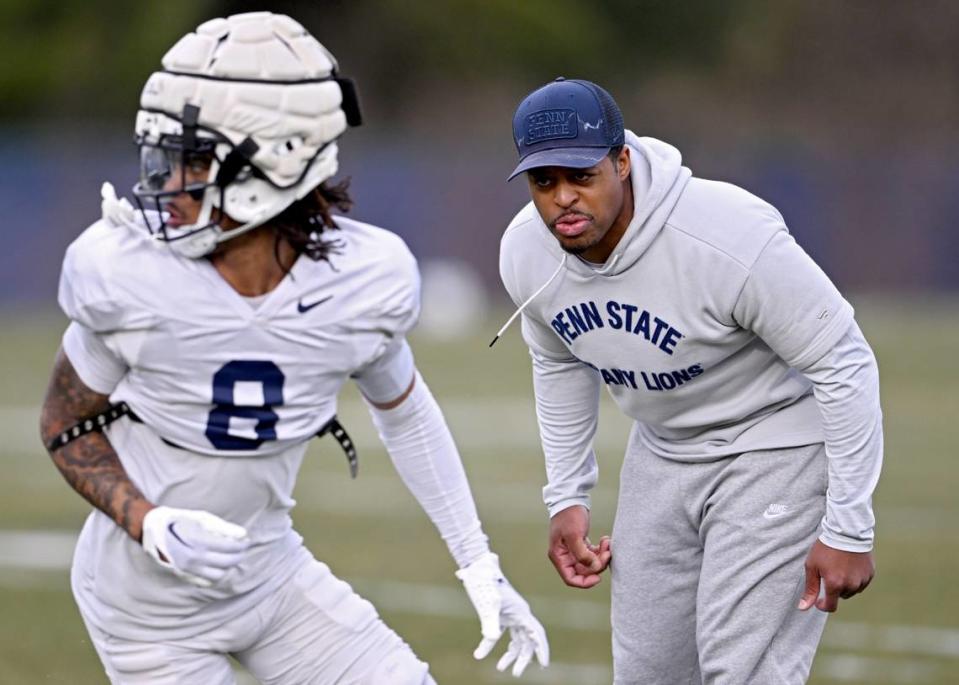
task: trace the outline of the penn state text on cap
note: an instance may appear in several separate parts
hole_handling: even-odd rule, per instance
[[[513,137],[521,160],[507,181],[532,168],[550,166],[585,168],[595,165],[614,147],[624,144],[623,116],[616,102],[606,90],[589,81],[560,77],[529,94],[519,105],[513,117]]]

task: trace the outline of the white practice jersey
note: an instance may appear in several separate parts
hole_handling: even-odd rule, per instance
[[[400,238],[382,229],[340,217],[330,239],[342,243],[329,263],[301,256],[283,281],[256,305],[234,291],[207,259],[185,259],[149,237],[143,228],[100,221],[85,231],[66,251],[58,302],[71,320],[97,334],[114,356],[117,364],[94,363],[82,377],[96,391],[110,393],[114,401],[126,401],[143,421],[165,439],[191,451],[218,456],[253,457],[279,452],[312,437],[335,413],[337,393],[347,378],[380,356],[413,325],[418,315],[419,279],[415,260]]]
[[[59,302],[72,322],[64,337],[63,349],[82,380],[92,389],[128,404],[142,422],[120,420],[106,432],[130,477],[152,503],[207,511],[247,528],[254,546],[245,561],[217,586],[206,589],[189,585],[158,565],[110,519],[98,511],[91,514],[79,541],[73,571],[73,589],[86,617],[111,634],[141,640],[197,634],[255,606],[262,596],[286,581],[308,554],[291,525],[292,491],[307,442],[335,413],[338,392],[349,377],[358,375],[399,346],[418,316],[419,278],[415,260],[400,238],[382,229],[338,216],[339,229],[327,233],[338,244],[328,263],[301,256],[283,281],[263,299],[253,303],[236,293],[205,259],[190,260],[153,241],[141,225],[100,221],[90,227],[68,248],[61,277]]]

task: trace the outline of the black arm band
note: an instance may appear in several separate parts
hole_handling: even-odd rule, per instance
[[[93,432],[102,432],[104,427],[124,416],[135,416],[130,408],[124,401],[110,406],[107,410],[81,421],[60,433],[46,445],[46,449],[51,453],[63,447],[78,438]]]
[[[107,410],[81,421],[60,433],[46,445],[47,450],[52,453],[84,435],[95,432],[102,432],[103,428],[124,416],[129,416],[132,420],[140,422],[139,418],[124,401],[110,406]],[[320,438],[328,433],[332,434],[344,452],[348,461],[351,477],[356,478],[358,471],[358,458],[354,443],[344,428],[334,415],[315,435]],[[167,443],[175,447],[180,447],[171,443]]]

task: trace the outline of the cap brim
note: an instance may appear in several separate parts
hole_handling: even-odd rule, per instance
[[[577,148],[569,147],[543,150],[530,154],[520,161],[506,181],[510,181],[518,175],[533,168],[555,166],[573,168],[587,168],[596,165],[609,153],[610,147],[583,147]]]

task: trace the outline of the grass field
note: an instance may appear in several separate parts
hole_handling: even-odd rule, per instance
[[[959,568],[959,467],[955,453],[959,438],[959,300],[944,299],[920,306],[917,300],[857,300],[860,321],[880,360],[886,432],[886,463],[876,502],[878,520],[877,577],[866,595],[845,603],[830,623],[814,668],[813,683],[908,683],[945,685],[959,682],[959,596],[954,587]],[[515,329],[491,351],[486,333],[451,344],[414,339],[419,365],[440,401],[458,439],[484,523],[512,581],[529,599],[550,633],[554,667],[529,673],[524,682],[597,684],[611,681],[608,618],[608,581],[588,593],[564,588],[544,556],[546,522],[539,496],[543,475],[531,400],[528,361]],[[352,389],[343,396],[340,415],[360,447],[360,478],[351,483],[342,454],[332,441],[315,441],[297,487],[296,523],[314,553],[378,605],[381,614],[430,664],[439,683],[463,685],[511,681],[494,670],[495,657],[476,664],[470,656],[480,632],[440,539],[394,473]],[[105,683],[69,593],[67,569],[72,537],[80,528],[88,506],[62,482],[35,438],[37,410],[63,323],[59,318],[4,316],[0,356],[4,360],[0,413],[3,494],[0,508],[0,683]],[[605,400],[598,449],[602,473],[594,504],[595,532],[609,531],[627,423]]]

